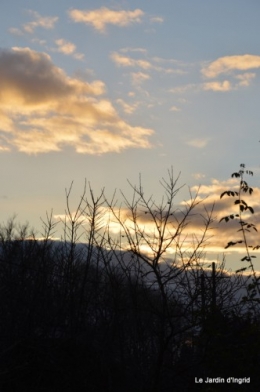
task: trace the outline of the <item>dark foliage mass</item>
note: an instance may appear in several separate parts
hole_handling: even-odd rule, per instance
[[[174,189],[176,183],[171,182],[171,178],[166,188],[166,202],[156,206],[150,197],[146,202],[141,188],[134,188],[136,198],[127,205],[132,224],[131,231],[113,205],[101,197],[95,198],[91,189],[89,202],[85,190],[75,214],[70,212],[69,203],[70,189],[67,193],[67,215],[64,224],[64,237],[62,241],[52,241],[50,237],[55,227],[51,216],[47,216],[42,240],[37,240],[26,225],[18,227],[13,219],[0,228],[0,392],[73,392],[89,391],[120,392],[220,391],[255,390],[260,383],[259,367],[260,363],[260,331],[258,303],[253,306],[243,299],[241,293],[246,281],[240,275],[229,277],[225,272],[223,265],[205,271],[200,264],[203,253],[204,236],[212,219],[211,214],[205,214],[203,238],[192,240],[193,248],[185,248],[180,235],[196,205],[195,199],[180,213],[173,208]],[[102,207],[104,201],[121,226],[119,238],[114,238],[107,227],[102,226]],[[243,385],[233,384],[195,384],[195,377],[250,378],[250,384]],[[140,208],[148,213],[155,226],[155,231],[147,233],[139,224],[137,218]],[[175,254],[171,260],[164,257],[165,249],[174,242]],[[143,253],[140,246],[144,239],[153,252],[148,255]],[[85,243],[79,241],[83,215],[86,219],[84,225]],[[127,239],[127,249],[121,241],[123,237]]]

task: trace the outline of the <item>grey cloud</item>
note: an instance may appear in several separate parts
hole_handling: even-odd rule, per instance
[[[79,153],[100,154],[108,152],[119,152],[126,148],[150,148],[149,136],[154,132],[150,129],[139,126],[132,126],[123,120],[117,113],[111,102],[103,97],[105,86],[103,82],[99,80],[87,82],[77,78],[69,77],[64,71],[53,64],[49,55],[33,51],[29,48],[14,48],[10,50],[0,50],[0,108],[1,128],[10,145],[16,146],[19,150],[28,153],[35,153],[53,151],[59,151],[63,144],[71,144]]]

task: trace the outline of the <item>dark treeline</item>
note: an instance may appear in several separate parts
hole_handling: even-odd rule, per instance
[[[158,206],[151,198],[145,199],[141,185],[133,188],[134,196],[130,204],[125,198],[125,207],[118,210],[114,199],[109,203],[102,193],[97,197],[85,188],[77,209],[72,213],[69,203],[71,188],[66,194],[67,207],[66,216],[63,222],[64,234],[62,241],[51,241],[56,224],[50,215],[43,224],[42,240],[36,239],[36,235],[30,231],[28,225],[18,226],[13,219],[0,227],[0,392],[28,391],[69,392],[74,391],[141,392],[249,390],[256,390],[259,384],[260,345],[258,301],[249,301],[245,294],[248,281],[238,274],[231,277],[225,272],[223,264],[217,266],[216,270],[203,268],[206,236],[212,222],[212,211],[206,212],[202,220],[201,238],[192,236],[190,242],[185,231],[200,202],[194,196],[181,212],[173,203],[178,190],[170,172],[169,180],[162,182],[166,197]],[[250,384],[195,384],[195,377],[250,378]],[[120,229],[115,236],[111,229],[111,222],[119,224]],[[147,229],[139,222],[144,221],[154,225],[154,230]],[[168,248],[175,248],[171,257],[164,257]],[[111,215],[105,222],[104,217],[108,209]],[[144,245],[149,248],[151,252],[143,252]]]

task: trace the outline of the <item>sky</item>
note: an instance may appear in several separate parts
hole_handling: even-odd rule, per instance
[[[259,192],[259,129],[260,115],[258,98],[260,87],[259,17],[260,5],[259,1],[171,0],[136,1],[64,0],[18,0],[14,2],[2,0],[0,6],[0,110],[1,223],[16,213],[18,222],[28,222],[38,230],[45,213],[53,209],[55,215],[61,216],[65,209],[65,190],[73,182],[71,205],[76,207],[86,178],[97,195],[104,186],[108,195],[112,195],[115,188],[122,189],[128,198],[132,192],[126,180],[136,184],[141,173],[145,192],[161,198],[160,178],[167,176],[167,170],[172,167],[175,177],[181,172],[179,184],[186,184],[177,197],[178,202],[189,198],[188,187],[194,192],[200,184],[199,196],[206,199],[207,206],[218,200],[222,191],[236,184],[229,176],[243,163],[254,172],[252,183],[256,188],[251,204],[255,206],[255,223],[259,222],[257,208]],[[217,236],[215,246],[220,251],[229,237],[227,224]],[[216,205],[216,220],[225,214],[228,201]]]

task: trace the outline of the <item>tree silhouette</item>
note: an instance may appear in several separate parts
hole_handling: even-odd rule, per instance
[[[259,317],[257,311],[249,313],[247,303],[241,300],[240,293],[245,281],[241,273],[230,277],[225,270],[225,262],[205,268],[204,261],[209,229],[213,221],[213,207],[202,216],[200,207],[203,203],[196,194],[180,206],[175,200],[180,188],[170,169],[167,179],[161,180],[162,196],[160,203],[144,193],[141,178],[138,186],[130,185],[133,195],[131,200],[121,193],[123,201],[119,208],[115,195],[109,201],[102,190],[96,196],[90,185],[85,184],[76,209],[71,207],[72,183],[65,194],[66,208],[64,218],[58,223],[50,212],[43,221],[40,241],[28,224],[18,225],[15,217],[0,227],[0,337],[0,386],[3,391],[114,391],[158,392],[196,390],[195,377],[240,376],[252,376],[252,381],[247,390],[255,390],[258,382],[259,350]],[[63,235],[61,241],[51,240],[58,226],[63,224]],[[192,224],[195,218],[200,227],[200,236],[192,234]],[[219,390],[217,385],[212,385],[211,390]],[[203,384],[199,390],[209,390]],[[236,385],[231,385],[229,390],[235,390]]]

